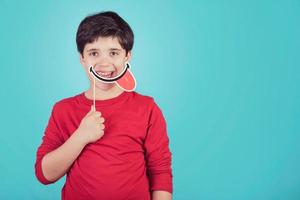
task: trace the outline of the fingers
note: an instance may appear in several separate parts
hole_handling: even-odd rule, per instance
[[[101,126],[102,129],[106,128],[105,127],[104,123],[102,122],[104,122],[104,118],[101,117],[100,120],[96,120],[96,124]]]
[[[95,119],[99,119],[101,116],[101,112],[95,111],[97,112],[93,112],[92,115]]]
[[[105,120],[102,116],[101,112],[97,112],[99,111],[95,112],[91,114],[94,119],[95,119],[97,123],[103,124],[105,121]]]
[[[87,116],[91,116],[92,117],[96,120],[98,121],[96,122],[102,123],[100,124],[104,123],[105,119],[102,117],[102,113],[98,111],[93,111],[93,106],[92,104],[91,109],[88,113]]]
[[[92,115],[96,118],[101,116],[101,112],[97,111],[94,110],[94,106],[92,105],[91,104],[91,108],[90,111],[85,115],[88,116]]]
[[[105,119],[102,117],[100,117],[100,121],[99,119],[100,123],[104,123]]]
[[[101,129],[103,131],[105,129],[105,125],[102,123],[97,123],[96,125],[98,129]]]
[[[103,124],[101,124],[101,129],[104,130],[105,129],[105,125]]]

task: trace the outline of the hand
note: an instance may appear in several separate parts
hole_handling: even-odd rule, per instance
[[[101,117],[101,113],[97,111],[94,111],[93,106],[91,106],[91,109],[81,121],[81,122],[78,129],[77,130],[78,135],[82,138],[84,143],[86,144],[90,143],[95,142],[101,138],[104,134],[104,129],[105,127],[103,123],[104,123],[104,119],[105,118]]]

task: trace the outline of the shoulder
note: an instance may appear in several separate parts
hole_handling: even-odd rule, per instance
[[[132,92],[132,98],[135,105],[139,105],[145,107],[151,108],[156,105],[155,100],[154,98],[148,95],[146,95],[136,92]]]
[[[73,107],[77,104],[77,97],[81,94],[76,94],[76,95],[64,98],[59,100],[54,103],[53,108],[53,112],[60,112],[64,111]]]
[[[154,98],[150,96],[146,95],[136,92],[132,92],[133,99],[136,101],[144,103],[150,104],[154,103]]]
[[[153,111],[157,111],[160,112],[161,110],[156,101],[154,97],[147,95],[141,94],[137,92],[133,92],[133,101],[135,105],[137,108],[141,108],[146,111],[149,111],[151,114]]]
[[[165,126],[166,124],[166,123],[163,112],[159,106],[154,98],[154,97],[149,96],[140,94],[135,92],[135,94],[134,95],[138,102],[143,102],[142,104],[138,103],[135,104],[139,105],[141,106],[135,106],[136,108],[141,109],[146,113],[148,121],[148,123],[153,124],[160,124],[161,126]]]

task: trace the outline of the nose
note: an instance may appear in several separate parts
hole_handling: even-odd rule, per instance
[[[105,71],[103,72],[108,71],[114,71],[114,65],[110,63],[99,62],[95,64],[93,68],[94,68],[95,71]]]
[[[97,57],[97,58],[90,60],[91,62],[92,63],[88,66],[93,66],[93,68],[95,71],[99,71],[103,70],[106,71],[113,70],[114,68],[114,66],[109,57],[105,55],[102,54]]]

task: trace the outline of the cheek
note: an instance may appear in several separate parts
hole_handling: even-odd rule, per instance
[[[97,63],[98,61],[99,63],[99,59],[96,57],[91,56],[87,55],[85,55],[84,60],[84,67],[88,67],[89,65],[93,65]]]
[[[84,69],[89,79],[92,80],[93,79],[93,75],[89,72],[89,68],[88,67],[84,67]]]
[[[125,59],[119,59],[115,61],[114,64],[115,65],[117,69],[123,69],[125,65],[126,61]]]
[[[122,72],[124,69],[126,65],[124,65],[126,64],[122,62],[121,64],[120,62],[120,64],[117,68],[118,73]]]

